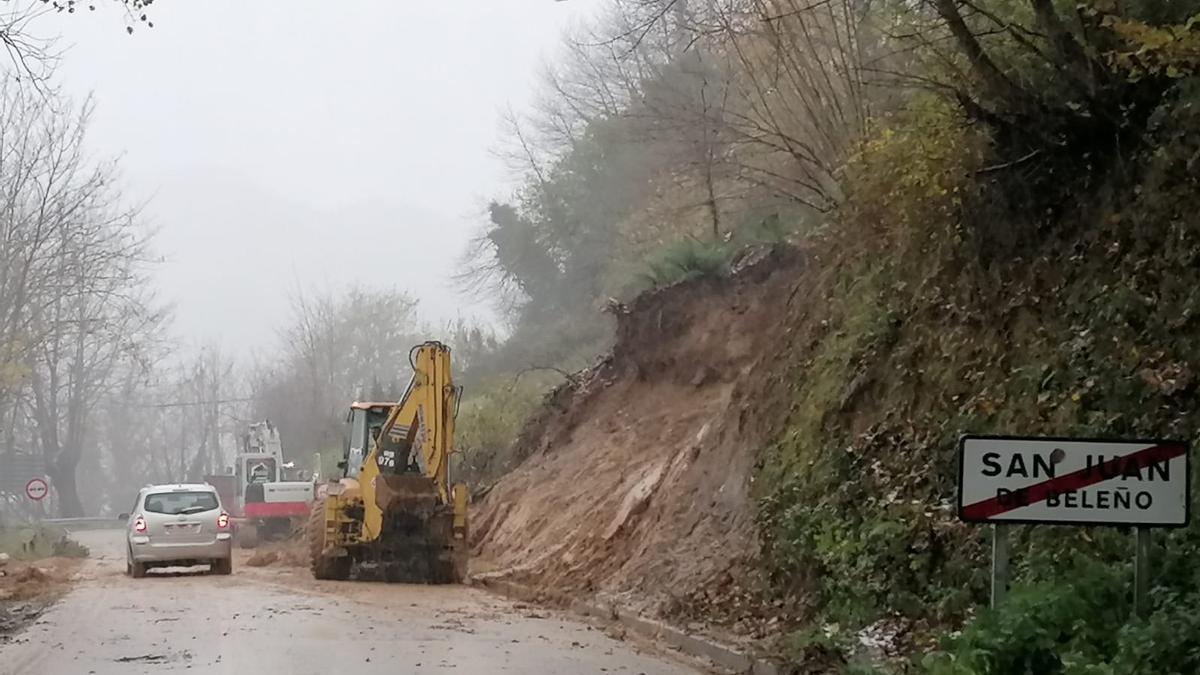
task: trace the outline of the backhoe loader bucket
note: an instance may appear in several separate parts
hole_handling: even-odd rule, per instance
[[[382,512],[381,536],[375,541],[373,560],[388,581],[411,583],[459,583],[465,575],[466,537],[455,530],[455,504],[442,504],[435,483],[420,474],[380,474],[377,479],[375,490],[376,502]]]
[[[415,473],[401,473],[399,474],[380,474],[376,480],[375,491],[377,505],[385,514],[394,509],[411,509],[422,513],[437,505],[438,501],[437,487],[433,481],[422,475]]]

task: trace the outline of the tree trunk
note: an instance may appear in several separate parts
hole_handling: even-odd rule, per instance
[[[708,160],[705,167],[705,179],[707,194],[706,202],[710,215],[713,240],[718,241],[721,239],[722,231],[719,205],[716,194],[712,166],[711,146],[708,152]]]
[[[978,39],[966,23],[959,9],[957,0],[935,0],[934,4],[936,9],[945,22],[958,45],[993,98],[1015,105],[1024,105],[1028,97],[1026,92],[1013,82],[997,65],[987,53]]]
[[[78,494],[75,467],[75,463],[67,461],[68,466],[54,466],[49,469],[50,477],[53,485],[58,496],[60,517],[68,518],[82,517],[85,515],[83,506]]]

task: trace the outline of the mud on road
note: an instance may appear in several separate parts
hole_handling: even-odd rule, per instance
[[[513,603],[473,588],[313,581],[302,568],[284,566],[236,567],[232,578],[185,572],[152,573],[146,580],[125,577],[121,532],[80,533],[79,538],[92,549],[93,557],[80,568],[82,578],[66,596],[25,630],[0,647],[0,675],[102,675],[179,672],[285,675],[352,673],[364,675],[406,673],[623,673],[653,675],[680,675],[699,672],[687,664],[607,635],[604,631],[558,613]]]
[[[79,559],[52,558],[33,562],[9,562],[0,566],[0,645],[5,644],[68,591],[72,582],[78,578]]]

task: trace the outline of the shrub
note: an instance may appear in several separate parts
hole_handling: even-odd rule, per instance
[[[52,544],[52,551],[54,556],[73,558],[87,558],[90,554],[88,547],[70,538],[64,534]]]
[[[89,556],[89,551],[87,547],[71,539],[66,531],[58,527],[32,523],[24,526],[18,525],[0,529],[0,553],[5,553],[18,560],[34,560],[53,556],[81,558]]]
[[[535,372],[526,376],[511,378],[497,378],[476,387],[464,397],[456,423],[456,447],[459,453],[454,461],[452,480],[465,481],[474,488],[492,482],[515,465],[515,459],[511,453],[512,445],[530,413],[536,409],[549,385],[545,378]]]
[[[643,279],[653,287],[663,287],[691,279],[705,277],[718,277],[727,273],[730,256],[728,248],[724,242],[703,241],[688,237],[666,246],[647,260]]]
[[[1073,574],[1056,582],[1040,582],[1017,587],[998,610],[984,612],[958,636],[944,640],[944,650],[924,658],[921,669],[930,675],[1102,675],[1141,675],[1200,672],[1200,616],[1193,611],[1200,596],[1192,592],[1184,597],[1159,589],[1156,610],[1146,619],[1131,619],[1130,592],[1132,580],[1127,566],[1104,564],[1079,556],[1068,565]]]

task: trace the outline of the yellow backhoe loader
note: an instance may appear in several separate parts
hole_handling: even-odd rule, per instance
[[[349,427],[341,467],[343,475],[324,484],[311,512],[307,532],[313,575],[319,579],[347,579],[351,577],[380,576],[389,581],[416,583],[459,583],[465,578],[467,565],[467,519],[466,486],[449,484],[449,461],[453,443],[454,420],[461,391],[451,381],[450,348],[438,342],[427,342],[412,348],[409,358],[414,374],[400,402],[354,402],[348,416]]]

